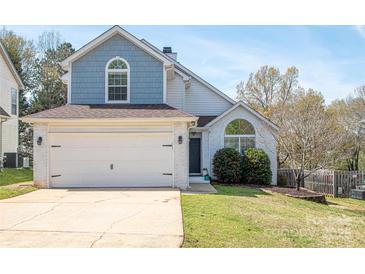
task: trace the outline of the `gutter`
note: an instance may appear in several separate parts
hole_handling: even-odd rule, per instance
[[[87,119],[81,118],[71,118],[67,119],[63,118],[38,118],[26,117],[18,118],[22,121],[28,123],[69,123],[67,124],[74,123],[101,123],[105,122],[106,123],[110,122],[114,123],[123,122],[173,122],[181,121],[186,122],[192,122],[197,123],[198,117],[179,117],[157,118],[111,118],[93,119],[85,118]]]

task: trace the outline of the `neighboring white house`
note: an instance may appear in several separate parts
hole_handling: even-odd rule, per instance
[[[12,167],[17,167],[18,138],[18,94],[19,90],[24,88],[23,84],[14,66],[1,42],[0,44],[0,157],[7,155],[8,160],[7,162],[7,166]]]
[[[149,187],[167,186],[185,189],[194,181],[203,181],[199,178],[205,168],[212,175],[212,159],[217,150],[224,147],[233,147],[240,151],[248,147],[262,148],[269,156],[273,174],[272,183],[276,185],[276,173],[277,167],[275,134],[278,130],[277,126],[243,103],[235,101],[185,67],[177,61],[177,55],[168,46],[161,51],[146,41],[138,39],[116,25],[84,46],[61,63],[63,67],[68,73],[62,78],[68,85],[68,105],[27,116],[22,119],[34,125],[34,182],[41,187]]]

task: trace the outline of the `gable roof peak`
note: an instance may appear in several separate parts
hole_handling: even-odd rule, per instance
[[[118,25],[114,25],[114,26],[110,28],[100,35],[86,44],[75,52],[70,56],[61,62],[61,67],[62,66],[64,70],[69,70],[70,64],[76,60],[80,58],[107,40],[117,34],[123,37],[152,56],[159,60],[167,65],[171,65],[172,63],[166,56],[166,55],[158,53],[153,50],[140,40],[136,37]]]
[[[229,109],[220,115],[215,119],[210,122],[206,125],[208,127],[212,125],[216,122],[230,113],[234,110],[239,107],[241,107],[248,111],[255,116],[268,125],[277,132],[280,129],[279,126],[274,123],[269,119],[257,111],[252,108],[247,104],[243,101],[241,100],[239,101]]]

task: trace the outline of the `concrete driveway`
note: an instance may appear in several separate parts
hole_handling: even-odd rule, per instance
[[[180,247],[183,240],[182,215],[180,201],[180,190],[156,188],[154,189],[43,189],[20,196],[0,201],[0,247]]]

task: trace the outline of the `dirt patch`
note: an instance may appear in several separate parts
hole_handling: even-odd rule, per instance
[[[271,191],[283,194],[287,194],[300,197],[307,197],[315,195],[319,195],[321,194],[302,188],[300,188],[300,191],[296,190],[296,188],[286,187],[268,186],[264,186],[263,188],[261,185],[261,188]]]
[[[306,200],[324,204],[328,204],[325,198],[325,195],[318,193],[302,188],[301,187],[299,191],[295,188],[285,187],[269,186],[271,187],[263,187],[262,189],[282,194],[287,196]]]
[[[34,187],[34,185],[32,181],[28,182],[25,182],[19,183],[3,186],[4,188],[13,189],[19,189],[23,188]]]

